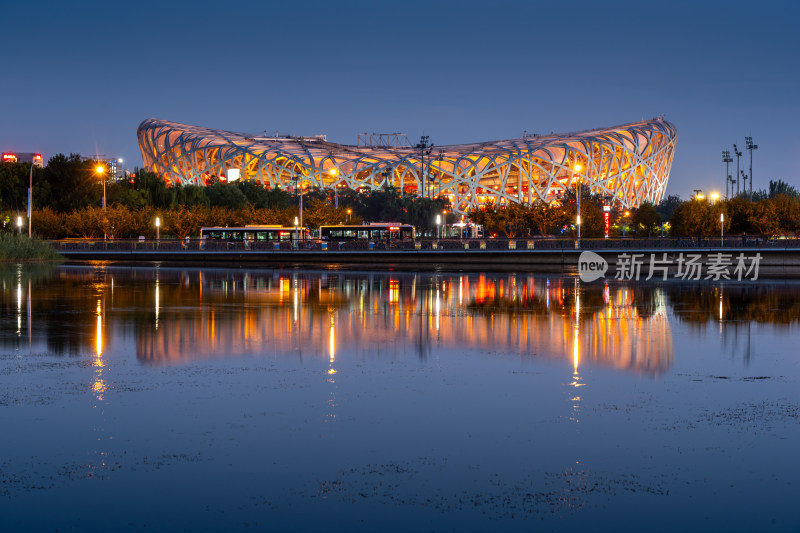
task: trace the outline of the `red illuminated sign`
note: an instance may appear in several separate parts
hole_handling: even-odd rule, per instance
[[[41,160],[42,158],[41,154],[35,154],[34,157],[35,160]]]
[[[605,238],[609,238],[610,219],[610,215],[609,211],[605,211],[604,214],[604,222]]]
[[[18,158],[17,158],[16,154],[10,153],[3,153],[2,156],[2,160],[5,162],[17,162]]]

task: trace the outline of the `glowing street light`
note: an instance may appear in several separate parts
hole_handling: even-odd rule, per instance
[[[436,215],[437,233],[437,238],[441,238],[441,215],[439,214]]]
[[[157,232],[157,241],[161,240],[160,239],[160,217],[156,217],[155,222],[155,224]]]
[[[350,220],[350,216],[352,212],[352,210],[351,209],[347,209],[347,221],[349,224]]]
[[[724,213],[720,213],[720,217],[721,237],[721,246],[725,245],[724,244]]]
[[[105,168],[101,165],[96,165],[95,172],[102,181],[103,189],[102,207],[104,211],[106,208],[106,191]]]
[[[20,216],[17,217],[17,222],[18,230],[21,236],[22,226],[22,217]]]
[[[716,203],[716,202],[719,198],[719,194],[715,192],[713,192],[710,196],[712,203]]]
[[[581,232],[581,192],[582,180],[580,176],[578,177],[577,196],[577,216],[576,220],[577,224],[578,238],[576,244],[576,248],[580,248]],[[580,163],[576,162],[573,168],[574,172],[578,173],[583,169]]]

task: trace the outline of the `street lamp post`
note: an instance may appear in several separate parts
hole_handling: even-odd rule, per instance
[[[576,248],[580,248],[581,234],[581,189],[582,181],[579,176],[578,180],[577,191],[577,219],[576,217],[578,238],[576,244]],[[581,163],[576,163],[573,168],[574,172],[578,172],[579,173],[582,169]]]
[[[18,231],[21,236],[22,228],[22,217],[20,216],[17,217],[17,221]]]
[[[103,189],[102,207],[105,211],[106,205],[106,193],[105,174],[104,176],[105,170],[102,165],[98,165],[95,170],[96,174],[101,177],[102,181]]]
[[[436,215],[437,233],[437,238],[441,238],[441,215],[439,214]]]
[[[302,175],[295,175],[295,182],[297,188],[298,179],[300,180],[299,209],[299,224],[302,229],[303,207],[303,188]],[[336,173],[330,172],[334,175]]]
[[[720,213],[720,218],[721,238],[721,246],[724,246],[724,213]]]
[[[348,208],[346,212],[347,212],[347,220],[348,224],[350,222],[350,218],[352,211],[352,210]]]
[[[105,218],[106,202],[106,186],[105,173],[104,175],[105,170],[102,165],[98,165],[95,169],[96,174],[102,179],[103,192],[102,203],[102,207],[104,214]],[[104,227],[104,240],[107,239],[107,234]],[[104,225],[105,227],[105,220]]]
[[[157,242],[160,241],[160,217],[156,217],[155,222],[155,224],[157,232]]]

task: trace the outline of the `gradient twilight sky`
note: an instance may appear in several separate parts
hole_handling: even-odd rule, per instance
[[[105,154],[125,159],[125,167],[142,166],[135,132],[142,119],[156,118],[239,132],[279,131],[298,135],[327,134],[330,141],[355,144],[359,132],[405,132],[414,144],[423,132],[437,145],[521,137],[523,133],[566,132],[621,124],[663,115],[678,128],[679,140],[667,193],[688,197],[695,188],[725,192],[722,152],[736,142],[743,152],[745,135],[751,135],[759,148],[754,154],[755,189],[765,188],[769,179],[782,179],[800,189],[800,57],[800,2],[584,1],[557,2],[459,1],[238,1],[34,2],[0,0],[4,21],[0,39],[6,62],[0,90],[0,151],[41,151],[46,159],[57,153]],[[746,171],[750,161],[746,151],[740,166]]]

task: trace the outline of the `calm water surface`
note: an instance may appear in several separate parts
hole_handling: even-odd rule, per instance
[[[795,531],[799,529],[797,443],[800,436],[800,285],[790,282],[708,283],[581,283],[572,277],[502,274],[436,274],[98,267],[3,267],[0,340],[0,530],[105,531],[129,529],[211,531],[227,529],[368,531],[565,530],[673,531],[678,529]]]

